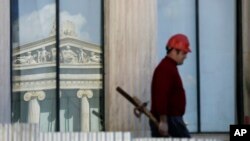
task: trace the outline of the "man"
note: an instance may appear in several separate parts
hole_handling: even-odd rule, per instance
[[[150,123],[152,137],[164,137],[168,136],[175,137],[190,137],[189,132],[183,120],[183,116],[185,112],[186,102],[185,92],[183,86],[177,67],[177,65],[182,65],[185,59],[186,59],[187,53],[191,52],[188,39],[185,35],[181,34],[176,34],[170,38],[166,46],[167,54],[164,58],[155,69],[152,81],[151,92],[151,100],[152,98],[151,110],[152,114],[156,117],[159,122],[158,127],[151,122]]]

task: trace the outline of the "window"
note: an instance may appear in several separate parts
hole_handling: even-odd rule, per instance
[[[187,106],[185,118],[185,122],[187,122],[188,126],[191,131],[197,131],[197,124],[198,126],[197,119],[197,87],[196,56],[196,31],[195,26],[196,28],[195,17],[195,0],[188,1],[182,0],[171,0],[167,1],[163,0],[158,0],[158,39],[158,52],[159,60],[165,56],[166,54],[165,48],[167,40],[172,35],[178,33],[182,33],[187,35],[190,41],[192,52],[191,54],[188,54],[188,59],[184,63],[179,69],[185,89],[187,98]]]
[[[60,1],[50,0],[34,0],[27,3],[22,0],[13,0],[11,9],[12,23],[12,82],[12,122],[18,122],[39,123],[42,131],[98,131],[103,130],[104,98],[103,83],[103,53],[102,36],[102,4],[101,0],[80,0],[70,1],[64,0]]]
[[[199,15],[200,23],[200,52],[199,56],[200,60],[200,90],[201,123],[201,131],[227,131],[229,130],[228,126],[235,123],[236,107],[235,99],[236,95],[236,42],[236,32],[235,25],[236,17],[235,0],[223,0],[219,1],[213,0],[205,1],[200,1],[199,9],[200,17]]]
[[[201,1],[197,0],[167,0],[158,0],[158,61],[165,56],[165,45],[170,36],[177,33],[183,33],[187,35],[190,41],[192,52],[188,57],[184,63],[179,69],[184,85],[186,91],[187,103],[186,113],[184,119],[187,123],[189,129],[193,132],[225,132],[229,130],[229,125],[235,123],[236,107],[235,101],[236,89],[236,68],[235,64],[236,58],[236,34],[235,23],[236,4],[234,0],[229,1],[225,0],[218,1],[214,0],[205,0]]]

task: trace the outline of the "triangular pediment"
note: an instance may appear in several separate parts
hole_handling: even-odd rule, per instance
[[[28,69],[35,67],[35,68],[39,67],[48,66],[54,66],[56,62],[56,45],[55,36],[50,36],[48,38],[31,43],[20,46],[13,49],[13,65],[15,70],[27,68]],[[102,61],[101,58],[101,50],[100,45],[99,45],[92,43],[87,42],[73,37],[68,36],[64,36],[64,37],[60,39],[60,65],[64,66],[74,66],[74,68],[80,67],[80,69],[84,65],[96,66],[100,67]]]

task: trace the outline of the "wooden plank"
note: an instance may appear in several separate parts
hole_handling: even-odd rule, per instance
[[[144,102],[143,104],[136,96],[132,97],[126,92],[121,88],[119,86],[115,89],[131,103],[135,106],[134,110],[134,114],[139,118],[141,117],[141,114],[145,114],[149,119],[150,120],[154,123],[157,128],[159,124],[157,120],[147,108],[145,104],[144,106]]]

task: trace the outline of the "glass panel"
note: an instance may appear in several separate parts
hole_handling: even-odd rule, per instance
[[[55,0],[32,0],[28,2],[24,0],[12,0],[12,46],[13,50],[12,57],[13,62],[12,63],[13,70],[12,71],[13,78],[12,91],[13,92],[12,99],[12,121],[17,122],[40,123],[40,127],[42,131],[55,131],[55,91],[56,83],[55,79],[56,75],[55,68],[55,35],[51,34],[53,23],[55,23]]]
[[[183,65],[179,67],[180,72],[186,93],[187,99],[187,104],[186,113],[184,117],[185,122],[187,122],[190,131],[197,131],[197,91],[196,60],[196,52],[195,47],[196,49],[195,39],[196,35],[195,24],[195,0],[158,0],[158,49],[157,47],[158,53],[158,60],[160,61],[166,54],[166,48],[165,50],[166,43],[170,36],[177,33],[182,33],[187,35],[190,41],[192,52],[188,56]]]
[[[200,66],[201,105],[201,131],[229,131],[229,125],[235,123],[235,79],[235,34],[236,36],[235,29],[235,0],[204,0],[200,2],[199,8],[200,14],[200,58]]]
[[[102,38],[101,33],[101,0],[73,0],[75,1],[62,0],[60,3],[60,58],[61,56],[60,65],[60,87],[61,91],[60,106],[60,123],[61,131],[98,131],[103,130],[102,118],[104,112],[102,80],[102,70],[103,72],[102,63],[102,47],[101,42]]]

